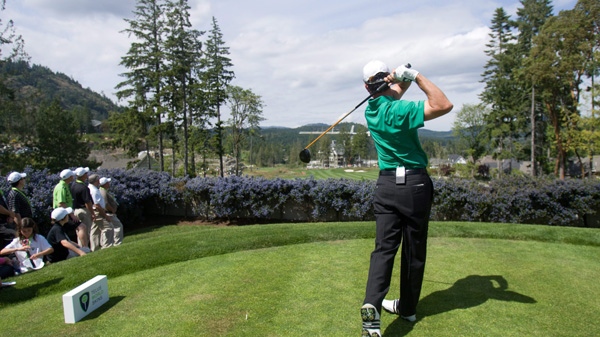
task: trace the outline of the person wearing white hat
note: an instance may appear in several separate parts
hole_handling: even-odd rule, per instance
[[[90,232],[95,216],[93,210],[93,201],[88,188],[87,187],[87,183],[88,175],[90,171],[88,167],[79,167],[74,171],[75,175],[75,181],[72,182],[70,186],[71,194],[73,198],[73,214],[85,227],[85,231],[86,235],[78,236],[78,242],[81,247],[90,247]]]
[[[76,243],[71,241],[64,229],[64,225],[68,224],[69,218],[69,214],[73,214],[73,209],[69,207],[65,208],[60,207],[53,210],[51,214],[53,225],[47,235],[47,240],[53,249],[53,252],[47,256],[49,262],[54,263],[78,256],[83,256],[90,252],[89,248],[80,246]]]
[[[25,173],[13,172],[8,176],[7,181],[12,186],[6,197],[7,201],[8,207],[15,215],[14,221],[17,226],[21,224],[21,219],[27,217],[32,218],[33,214],[30,201],[23,191],[26,181],[27,174]]]
[[[53,208],[63,207],[61,208],[73,207],[73,198],[71,192],[70,184],[75,180],[75,172],[69,169],[64,169],[59,173],[60,180],[54,188],[53,193]],[[80,246],[89,241],[88,231],[85,225],[77,221],[77,224],[74,224],[76,236]],[[69,215],[74,222],[77,219],[74,215]],[[72,233],[73,229],[72,227],[67,227],[67,231]]]
[[[0,249],[1,249],[11,242],[14,238],[17,230],[7,227],[8,224],[11,228],[13,225],[14,219],[16,215],[9,208],[3,191],[0,188]]]
[[[89,176],[88,183],[89,181],[88,188],[92,197],[95,216],[90,233],[90,250],[95,251],[101,249],[110,247],[113,245],[114,231],[112,224],[112,217],[106,213],[106,202],[102,196],[99,189],[99,182],[100,178],[96,173]]]
[[[428,224],[433,198],[433,184],[426,170],[428,159],[421,146],[418,136],[418,129],[424,127],[424,122],[444,115],[452,110],[453,106],[442,91],[422,74],[408,65],[401,65],[391,72],[382,61],[370,61],[363,69],[363,79],[365,88],[372,94],[365,111],[367,125],[376,147],[380,172],[373,201],[376,229],[375,248],[371,254],[367,285],[361,313],[363,324],[363,336],[381,336],[380,327],[380,314],[382,308],[410,322],[416,322],[416,312],[423,280],[426,256]],[[399,299],[384,300],[389,290],[395,257],[401,245],[400,282]],[[401,99],[413,81],[428,99],[417,101],[409,101]]]
[[[59,173],[60,180],[54,188],[53,193],[53,208],[63,207],[64,208],[69,207],[73,207],[73,199],[70,188],[70,184],[74,181],[75,177],[75,173],[69,169],[64,169]]]
[[[123,240],[124,233],[123,232],[123,225],[120,220],[116,215],[118,207],[118,203],[109,191],[112,179],[107,177],[103,177],[99,179],[100,188],[100,192],[106,203],[106,211],[108,216],[110,216],[113,227],[114,235],[113,245],[117,246],[121,244]]]

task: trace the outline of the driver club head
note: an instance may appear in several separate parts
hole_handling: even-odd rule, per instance
[[[299,155],[300,160],[305,163],[309,163],[311,160],[311,154],[309,150],[305,148],[305,149],[302,150]]]

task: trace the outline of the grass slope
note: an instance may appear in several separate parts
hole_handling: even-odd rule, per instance
[[[17,277],[17,286],[0,291],[0,335],[71,336],[79,335],[98,336],[251,336],[359,335],[360,328],[358,309],[363,297],[369,256],[373,243],[373,223],[346,223],[293,224],[238,227],[200,227],[168,226],[129,236],[123,246],[101,251],[85,257],[50,265],[39,271]],[[596,300],[600,294],[600,232],[591,229],[495,224],[431,223],[428,264],[419,310],[420,319],[415,326],[388,314],[381,315],[385,336],[591,336],[600,331],[600,324],[594,318],[600,316],[600,306]],[[63,324],[61,294],[98,274],[108,274],[111,301],[76,325]],[[398,296],[397,269],[389,296]]]

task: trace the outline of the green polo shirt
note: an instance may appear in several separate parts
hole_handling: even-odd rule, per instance
[[[418,129],[424,127],[424,101],[413,101],[397,100],[390,96],[382,96],[369,100],[365,112],[365,116],[370,133],[377,149],[379,166],[381,170],[393,169],[399,166],[403,166],[409,169],[414,168],[426,168],[428,163],[427,155],[423,150],[418,135]]]
[[[60,207],[60,203],[63,202],[69,207],[73,207],[73,200],[69,185],[62,179],[55,187],[53,191],[53,208],[56,208]]]

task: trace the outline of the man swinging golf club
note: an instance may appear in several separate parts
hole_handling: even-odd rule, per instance
[[[362,336],[380,337],[380,314],[382,308],[391,313],[400,315],[404,319],[410,322],[416,321],[416,308],[420,295],[425,267],[428,224],[433,196],[433,184],[426,171],[428,159],[420,144],[417,130],[424,126],[424,122],[444,115],[453,109],[453,105],[439,88],[418,71],[406,66],[400,66],[390,73],[388,68],[382,61],[371,61],[363,67],[363,78],[366,90],[373,94],[365,110],[367,125],[376,147],[380,172],[374,197],[374,211],[376,219],[376,232],[375,247],[371,255],[365,298],[361,309],[362,325]],[[395,256],[401,244],[400,297],[394,300],[384,300],[389,290]],[[427,97],[425,101],[408,101],[400,99],[414,81]],[[374,92],[386,81],[390,86],[380,93]]]

